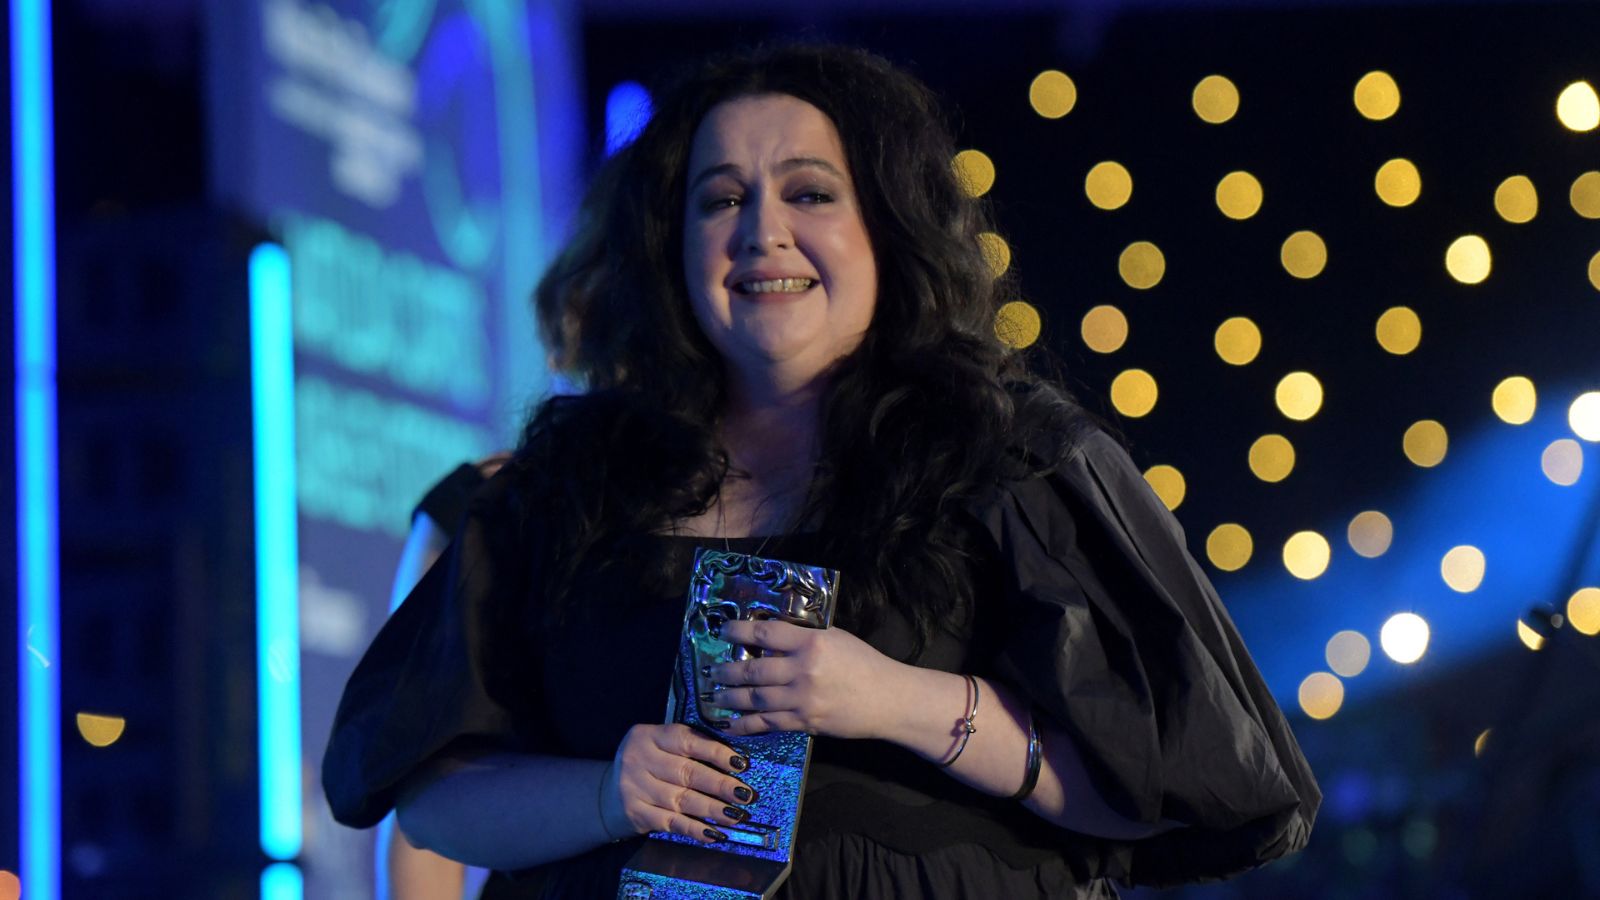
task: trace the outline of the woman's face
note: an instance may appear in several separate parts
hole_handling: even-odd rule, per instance
[[[838,134],[831,120],[815,106],[789,95],[765,94],[732,99],[715,106],[698,126],[690,152],[684,224],[684,272],[699,326],[736,372],[779,379],[790,386],[804,385],[859,345],[873,317],[877,293],[877,267]]]

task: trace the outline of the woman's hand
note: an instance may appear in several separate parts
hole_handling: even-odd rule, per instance
[[[815,629],[775,620],[738,620],[726,622],[721,631],[722,639],[737,645],[760,648],[766,653],[757,659],[730,662],[711,667],[710,678],[722,686],[709,701],[714,706],[741,712],[725,732],[733,736],[774,731],[798,731],[848,738],[883,738],[894,677],[902,667],[856,636],[840,628]]]
[[[730,773],[748,769],[748,760],[722,743],[681,724],[651,725],[633,725],[619,746],[602,789],[602,815],[608,831],[615,837],[619,831],[618,812],[635,835],[651,831],[668,831],[710,844],[726,837],[713,826],[736,824],[749,816],[744,807],[756,801],[754,791]]]

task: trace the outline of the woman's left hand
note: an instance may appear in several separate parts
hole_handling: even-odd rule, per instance
[[[898,664],[852,634],[840,628],[816,629],[774,620],[737,620],[726,622],[721,631],[722,640],[766,651],[756,659],[729,662],[710,667],[711,679],[723,687],[709,700],[713,705],[742,713],[724,733],[740,735],[777,731],[800,731],[846,738],[883,737]]]

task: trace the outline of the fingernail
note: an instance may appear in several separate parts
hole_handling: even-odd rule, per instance
[[[725,719],[707,718],[705,723],[716,729],[722,730],[726,730],[731,727],[731,721]]]
[[[720,638],[724,622],[719,621],[710,624],[708,630],[711,635],[716,638]]]
[[[741,821],[749,815],[748,811],[737,807],[729,806],[724,808],[723,813],[729,817]]]
[[[711,665],[704,665],[700,667],[700,674],[706,677],[711,677]]]
[[[749,762],[745,757],[738,755],[734,755],[730,760],[730,766],[732,770],[741,772],[746,770],[749,766]]]
[[[711,691],[706,691],[699,694],[699,698],[703,701],[711,701],[715,699],[715,693]]]
[[[703,832],[705,836],[716,841],[723,841],[727,840],[727,835],[719,829],[712,827],[706,827]]]
[[[739,802],[747,804],[753,802],[754,796],[754,792],[750,788],[743,786],[739,786],[734,789],[734,793]]]

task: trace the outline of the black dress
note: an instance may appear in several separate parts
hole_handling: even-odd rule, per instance
[[[977,599],[970,623],[934,639],[914,661],[917,665],[996,678],[1022,691],[1041,716],[1070,733],[1099,792],[1115,811],[1134,821],[1180,823],[1156,837],[1138,841],[1101,840],[1052,826],[1011,802],[973,791],[913,754],[885,742],[817,739],[787,898],[1115,897],[1112,881],[1157,885],[1225,877],[1305,846],[1321,798],[1312,774],[1214,590],[1185,547],[1182,531],[1114,439],[1090,429],[1065,461],[1047,474],[999,485],[962,515],[982,553],[971,573]],[[590,578],[595,598],[554,627],[540,628],[526,548],[505,537],[517,530],[495,520],[498,494],[514,483],[502,474],[480,491],[445,563],[434,567],[376,638],[347,685],[324,762],[324,784],[336,819],[358,828],[375,824],[392,806],[400,783],[434,754],[471,746],[607,760],[634,723],[660,721],[684,603],[683,590],[643,592],[630,565]],[[638,844],[634,839],[522,872],[495,874],[483,897],[615,898],[619,870]],[[697,538],[644,536],[631,551],[667,560],[687,576]],[[910,648],[910,625],[893,615],[862,638],[897,659]],[[823,565],[813,536],[772,539],[761,555]],[[638,598],[620,616],[610,597]],[[758,539],[734,540],[732,549],[754,552]]]

